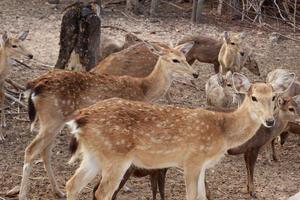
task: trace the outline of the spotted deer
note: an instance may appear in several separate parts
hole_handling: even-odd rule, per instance
[[[243,46],[243,41],[245,37],[245,33],[244,32],[239,34],[229,34],[228,32],[224,32],[223,40],[224,40],[219,53],[218,56],[218,60],[220,64],[220,70],[222,73],[226,73],[228,71],[236,72],[240,72],[241,70],[243,57],[245,56],[245,52]]]
[[[51,150],[54,138],[58,134],[75,110],[86,107],[100,100],[116,97],[127,99],[143,101],[154,101],[163,96],[170,86],[173,79],[177,76],[198,77],[195,71],[186,61],[184,54],[189,51],[193,44],[188,43],[169,49],[153,45],[149,46],[151,50],[160,56],[155,68],[150,75],[145,78],[137,78],[126,76],[116,76],[102,75],[93,73],[56,70],[47,73],[27,83],[27,87],[30,93],[29,98],[29,117],[33,127],[34,123],[38,120],[40,125],[39,132],[37,136],[25,150],[24,166],[19,198],[22,200],[26,199],[27,193],[29,186],[29,178],[32,167],[33,160],[40,154],[43,160],[54,193],[60,197],[64,195],[58,187],[50,164]]]
[[[220,51],[223,44],[223,42],[210,37],[204,36],[197,35],[193,36],[186,36],[177,42],[177,46],[178,45],[188,42],[194,42],[194,45],[192,49],[188,52],[186,56],[189,63],[189,64],[193,64],[197,59],[200,62],[209,63],[213,64],[215,73],[218,73],[220,64],[219,65],[218,56]],[[254,74],[260,76],[260,71],[257,63],[253,57],[253,53],[251,49],[249,48],[245,48],[244,51],[244,56],[241,56],[241,67],[243,67],[247,69]]]
[[[6,127],[5,109],[4,102],[5,101],[4,84],[5,80],[12,66],[11,67],[12,60],[13,58],[17,58],[23,56],[29,59],[33,59],[33,55],[26,49],[22,43],[26,38],[29,32],[30,31],[23,31],[25,32],[21,32],[18,36],[11,36],[10,38],[6,32],[2,35],[2,41],[0,41],[0,97],[1,115],[0,136],[0,141],[1,141],[5,140],[4,136],[2,132],[2,127]]]
[[[151,169],[174,167],[183,168],[188,200],[206,199],[205,182],[205,170],[219,161],[227,150],[242,144],[252,137],[262,124],[267,127],[272,127],[275,123],[274,117],[275,95],[284,92],[294,79],[294,74],[287,75],[272,83],[255,83],[251,84],[247,77],[238,73],[233,73],[233,85],[237,92],[245,94],[245,99],[237,110],[227,113],[210,111],[200,108],[192,109],[169,106],[158,105],[115,98],[99,102],[87,108],[79,110],[70,120],[68,124],[78,143],[77,150],[72,160],[81,154],[82,161],[80,166],[66,184],[67,200],[75,200],[79,193],[97,174],[101,172],[102,180],[96,192],[96,199],[110,200],[128,168],[132,165],[142,168]]]
[[[244,158],[246,163],[247,173],[247,188],[248,192],[251,196],[255,197],[254,177],[254,172],[255,166],[260,149],[266,145],[270,144],[270,143],[275,137],[279,136],[282,131],[285,130],[289,122],[292,122],[300,120],[300,95],[292,97],[279,97],[275,113],[275,117],[276,123],[272,128],[268,128],[261,126],[253,137],[245,143],[238,147],[227,150],[230,155],[235,155],[244,154]]]

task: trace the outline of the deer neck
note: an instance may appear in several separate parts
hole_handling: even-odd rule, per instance
[[[0,74],[3,74],[4,70],[5,72],[11,64],[11,61],[10,63],[9,58],[6,53],[4,48],[0,49]]]
[[[161,61],[161,57],[159,59],[153,70],[150,75],[145,78],[141,79],[141,84],[143,91],[145,95],[145,101],[154,101],[162,97],[168,90],[172,82],[172,75],[168,73],[168,72],[163,65]]]
[[[224,120],[223,124],[224,136],[226,143],[226,150],[232,148],[233,148],[242,144],[248,140],[254,135],[261,125],[261,124],[253,112],[251,112],[249,107],[248,104],[250,103],[250,99],[246,96],[241,106],[235,111],[231,113],[224,113]]]

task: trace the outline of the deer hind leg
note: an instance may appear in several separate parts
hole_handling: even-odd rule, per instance
[[[198,195],[197,199],[202,200],[202,199],[205,200],[207,199],[206,190],[205,174],[206,168],[203,166],[201,170],[200,175],[198,179]]]
[[[55,137],[63,127],[60,123],[55,127],[48,127],[50,126],[45,127],[41,126],[39,134],[36,137],[27,148],[26,147],[25,154],[23,172],[20,190],[19,199],[23,200],[27,199],[27,195],[29,187],[29,179],[32,168],[32,164],[34,159],[46,149],[53,141]],[[49,161],[48,159],[48,164],[50,165]]]
[[[254,180],[253,175],[254,177],[254,170],[256,161],[258,156],[259,150],[260,149],[253,149],[249,151],[248,151],[244,154],[244,158],[246,163],[247,171],[247,186],[248,192],[252,197],[256,197],[255,193]]]
[[[131,166],[126,172],[117,190],[115,191],[113,195],[112,200],[115,200],[119,191],[121,190],[128,180],[132,175],[135,169],[135,167]],[[101,181],[100,179],[98,183],[94,188],[93,193],[93,200],[96,200],[95,193],[98,188],[100,184],[100,180]]]
[[[161,200],[165,200],[165,182],[166,174],[168,169],[167,168],[165,169],[161,169],[159,170],[158,185],[159,191],[161,198]]]
[[[67,195],[67,200],[75,200],[77,197],[79,193],[101,170],[99,163],[95,160],[95,158],[90,157],[88,158],[84,158],[84,159],[81,163],[80,167],[77,169],[75,173],[67,183],[66,185]]]
[[[50,183],[53,191],[56,196],[61,198],[64,197],[65,197],[65,195],[59,188],[53,172],[51,165],[51,156],[52,146],[51,144],[47,146],[41,154],[42,159],[44,163],[44,167],[46,171],[49,178]]]
[[[122,179],[122,178],[132,163],[125,160],[121,161],[119,160],[112,163],[106,164],[108,165],[103,165],[102,174],[102,179],[98,188],[95,194],[97,200],[111,200],[115,191],[118,187]]]

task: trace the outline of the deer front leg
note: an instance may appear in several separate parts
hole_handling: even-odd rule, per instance
[[[165,200],[165,180],[166,174],[168,169],[166,168],[167,169],[163,169],[159,170],[158,185],[160,196],[161,196],[161,200]]]
[[[256,161],[258,156],[259,150],[259,148],[255,148],[257,149],[252,149],[248,151],[244,154],[244,158],[246,163],[247,171],[247,182],[248,180],[247,186],[248,192],[252,197],[256,197],[255,193],[254,180],[253,178],[254,174],[254,170]]]
[[[52,145],[50,144],[51,145],[47,146],[41,154],[42,160],[43,160],[45,169],[49,178],[50,183],[53,191],[56,196],[61,198],[66,196],[65,195],[64,192],[62,192],[59,188],[53,172],[51,165],[51,157]]]
[[[192,161],[193,164],[189,164],[187,163],[184,168],[184,175],[186,186],[186,190],[187,200],[198,200],[197,198],[198,196],[197,186],[198,184],[198,180],[202,166],[194,166],[194,164]],[[206,197],[203,197],[203,194],[199,200],[207,200],[206,199]]]
[[[96,191],[95,196],[97,200],[111,200],[115,191],[118,187],[122,179],[122,178],[132,163],[125,160],[121,161],[119,160],[109,164],[105,166],[103,166],[102,173],[102,179],[98,188]]]
[[[159,172],[158,170],[154,170],[156,171],[151,173],[153,174],[150,174],[151,188],[152,190],[153,200],[156,200],[157,188],[158,184]]]

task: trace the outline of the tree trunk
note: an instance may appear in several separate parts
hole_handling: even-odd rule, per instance
[[[156,16],[158,7],[159,0],[151,0],[150,17],[151,16],[152,17]]]
[[[197,0],[193,0],[193,2],[192,15],[191,20],[192,22],[196,22],[196,18],[197,6]]]

